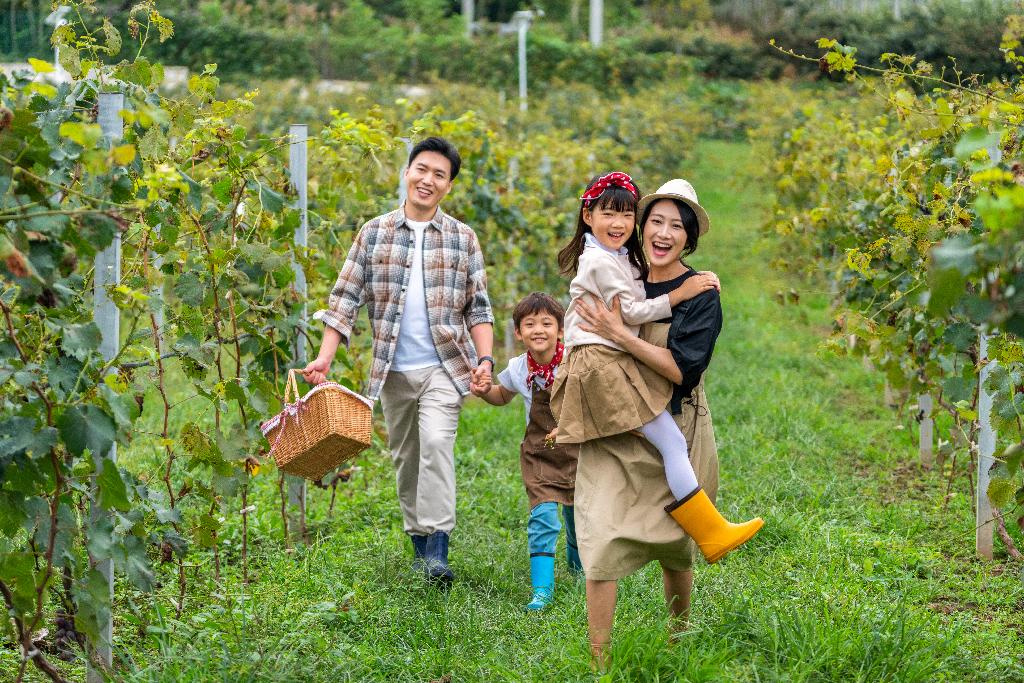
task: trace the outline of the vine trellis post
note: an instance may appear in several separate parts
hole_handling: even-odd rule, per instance
[[[399,207],[403,207],[407,197],[407,189],[405,181],[405,176],[408,165],[408,157],[411,153],[413,148],[413,144],[410,138],[401,138],[401,140],[404,144],[405,150],[401,165],[398,179],[397,194]]]
[[[979,362],[983,363],[979,376],[979,385],[978,415],[979,423],[977,484],[976,497],[976,550],[979,555],[987,559],[993,559],[993,509],[987,493],[990,481],[990,470],[994,464],[995,434],[991,424],[992,396],[986,389],[985,384],[992,370],[993,361],[988,361],[988,347],[989,335],[983,332],[979,336]]]
[[[120,311],[108,295],[108,288],[118,285],[121,275],[121,237],[119,232],[115,232],[112,243],[97,254],[94,263],[94,300],[93,317],[101,335],[100,352],[105,360],[110,361],[116,356],[120,340]],[[107,145],[113,147],[123,137],[123,124],[121,112],[124,107],[124,96],[122,92],[98,94],[98,122]],[[92,664],[91,658],[95,657],[101,665],[110,666],[112,661],[111,649],[113,632],[112,617],[108,612],[100,625],[98,641],[90,645],[90,660],[87,666],[87,679],[89,683],[100,683],[106,680],[106,676]],[[109,604],[113,603],[113,568],[111,559],[95,561],[90,558],[90,562],[105,577],[108,587]],[[106,460],[116,464],[117,446],[115,441],[107,454],[98,454],[97,471],[102,471]],[[91,526],[95,526],[101,518],[110,515],[101,509],[95,500],[95,489],[90,507]]]
[[[304,367],[307,362],[307,284],[305,274],[300,262],[294,257],[295,252],[304,252],[308,243],[308,196],[307,192],[308,164],[307,148],[308,142],[308,126],[304,124],[292,124],[289,128],[289,170],[290,180],[297,193],[297,207],[299,211],[299,224],[294,233],[294,244],[292,265],[295,275],[295,288],[299,303],[299,319],[294,348],[294,364],[299,367]],[[293,514],[297,512],[297,523],[288,524],[295,536],[302,540],[305,534],[306,522],[305,518],[307,489],[305,480],[300,477],[288,476],[288,503]]]
[[[927,393],[921,393],[918,399],[919,415],[920,413],[919,438],[920,443],[919,452],[921,465],[927,468],[932,467],[935,461],[933,446],[933,435],[934,425],[932,416],[933,402],[931,395]]]

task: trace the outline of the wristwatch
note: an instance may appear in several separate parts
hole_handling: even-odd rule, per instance
[[[484,361],[490,361],[492,371],[496,364],[494,358],[488,355],[484,355],[478,359],[478,368]]]

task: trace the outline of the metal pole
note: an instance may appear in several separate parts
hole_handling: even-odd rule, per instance
[[[504,348],[506,360],[510,359],[514,356],[515,346],[515,325],[511,316],[507,318],[506,322],[504,338]]]
[[[475,11],[474,6],[474,0],[462,0],[462,14],[464,18],[466,34],[466,38],[471,38],[473,34],[474,15]]]
[[[300,215],[300,222],[294,233],[294,241],[295,251],[304,250],[307,246],[308,229],[307,162],[308,126],[304,124],[291,124],[289,130],[290,139],[289,152],[289,170],[290,180],[298,195],[297,204]],[[307,326],[307,286],[306,277],[301,265],[293,256],[292,265],[295,276],[295,289],[300,302],[299,332],[296,336],[294,351],[294,361],[297,366],[304,367],[307,362],[307,346],[306,342]],[[298,510],[297,524],[289,524],[295,536],[301,539],[305,533],[306,483],[302,477],[287,476],[288,486],[289,508]]]
[[[978,417],[979,423],[977,486],[976,497],[976,550],[979,555],[989,560],[993,559],[993,538],[994,530],[992,506],[987,493],[991,479],[990,471],[994,465],[995,435],[991,422],[991,414],[993,399],[984,386],[996,361],[988,360],[988,345],[989,335],[983,331],[979,335],[979,362],[984,363],[979,374]],[[996,163],[1000,163],[1002,159],[1002,150],[998,142],[988,148],[989,157]]]
[[[528,110],[527,95],[527,57],[526,48],[529,25],[529,21],[521,20],[518,25],[518,57],[519,79],[519,110],[524,112]]]
[[[507,172],[507,184],[508,192],[511,193],[515,191],[515,185],[518,179],[519,165],[518,157],[512,157],[509,161]]]
[[[96,255],[94,266],[94,320],[101,333],[100,352],[105,360],[112,360],[116,355],[120,341],[119,336],[120,311],[108,295],[108,288],[118,285],[120,279],[121,233],[115,233],[112,243]],[[124,95],[120,93],[101,93],[98,97],[98,122],[108,145],[112,146],[123,137],[121,112],[124,107]],[[94,657],[109,668],[112,662],[112,620],[109,614],[100,625],[98,642],[90,644]],[[110,605],[113,601],[113,575],[111,560],[94,561],[89,561],[107,580]],[[87,683],[101,683],[107,679],[100,670],[95,669],[90,660],[87,664]],[[117,446],[115,442],[106,455],[100,454],[97,471],[101,471],[104,459],[116,464]],[[90,505],[90,519],[93,525],[108,514],[92,501]]]
[[[590,0],[589,29],[589,37],[591,45],[596,47],[601,45],[603,41],[603,0]]]
[[[996,361],[988,361],[988,334],[982,333],[979,340],[979,359],[983,364],[979,377],[979,398],[978,402],[979,416],[978,463],[976,501],[976,551],[981,557],[991,560],[993,556],[993,516],[992,507],[987,492],[990,481],[990,470],[994,464],[995,436],[990,420],[993,398],[985,388],[985,383]]]
[[[933,440],[933,421],[931,414],[933,403],[931,396],[928,394],[921,394],[918,399],[918,406],[921,414],[919,433],[919,452],[921,464],[925,467],[931,467],[934,463]]]
[[[408,165],[408,156],[411,154],[413,147],[412,141],[407,138],[401,138],[404,143],[406,151],[406,155],[402,165],[398,180],[398,197],[399,207],[403,206],[407,198],[407,189],[405,180],[405,176]]]

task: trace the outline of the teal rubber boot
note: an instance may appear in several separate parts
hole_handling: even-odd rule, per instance
[[[583,569],[578,549],[573,506],[563,506],[562,510],[565,524],[566,538],[566,554],[569,570],[576,576],[583,576]]]
[[[578,548],[567,543],[566,548],[567,560],[569,569],[574,575],[579,576],[583,574],[583,570]]]
[[[530,558],[531,572],[531,581],[533,589],[532,600],[524,607],[528,611],[541,611],[547,608],[552,602],[554,585],[554,557],[550,555],[535,555]]]

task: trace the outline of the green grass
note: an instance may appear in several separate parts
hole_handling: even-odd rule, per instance
[[[622,582],[614,634],[614,664],[606,681],[1014,681],[1023,680],[1024,589],[1017,566],[974,559],[972,516],[966,481],[953,483],[959,494],[943,510],[944,478],[914,466],[913,434],[881,403],[882,383],[853,360],[821,356],[817,348],[829,325],[826,295],[803,290],[800,306],[776,304],[775,291],[795,285],[771,271],[756,234],[768,200],[764,188],[745,171],[756,164],[745,144],[710,142],[699,147],[700,161],[680,172],[693,181],[713,220],[693,264],[720,273],[726,323],[707,380],[723,469],[719,502],[729,517],[761,514],[768,522],[757,539],[719,565],[697,567],[691,630],[670,645],[658,568],[653,564]],[[260,474],[251,545],[252,584],[242,585],[237,560],[237,524],[227,533],[225,582],[214,587],[208,559],[199,554],[184,615],[172,620],[173,575],[166,571],[159,599],[165,616],[133,624],[130,601],[146,604],[152,599],[120,588],[115,630],[128,681],[435,681],[595,681],[587,656],[584,586],[567,575],[560,555],[555,606],[541,616],[522,612],[529,588],[525,525],[528,509],[517,462],[522,407],[495,409],[473,400],[464,411],[457,445],[458,525],[452,540],[452,560],[458,579],[450,593],[439,592],[408,572],[411,550],[402,532],[390,461],[380,451],[361,458],[362,471],[340,491],[333,518],[326,514],[328,493],[311,491],[312,544],[285,553],[277,511],[275,474]]]

